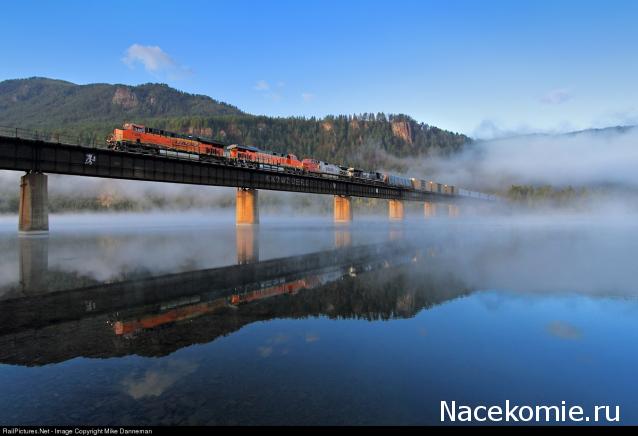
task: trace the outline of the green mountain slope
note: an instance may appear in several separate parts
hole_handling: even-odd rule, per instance
[[[16,127],[83,136],[83,140],[101,142],[112,129],[129,120],[160,128],[210,137],[227,142],[248,144],[275,151],[294,153],[301,157],[313,156],[324,160],[373,168],[383,167],[390,168],[397,165],[391,156],[404,157],[421,156],[433,151],[448,153],[455,152],[471,140],[467,137],[418,122],[404,115],[366,114],[355,116],[330,116],[322,119],[293,117],[283,118],[249,115],[233,106],[205,96],[185,93],[161,84],[145,84],[137,86],[102,84],[77,85],[69,82],[44,78],[28,78],[0,82],[0,126]]]

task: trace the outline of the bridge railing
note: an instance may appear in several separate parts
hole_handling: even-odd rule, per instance
[[[4,126],[0,126],[0,136],[7,137],[11,137],[29,140],[43,141],[53,143],[98,148],[107,148],[106,139],[100,140],[93,135],[74,135],[61,133],[53,131],[39,130],[33,130]]]

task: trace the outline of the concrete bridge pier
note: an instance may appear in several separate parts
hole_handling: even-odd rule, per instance
[[[258,227],[260,226],[245,225],[236,227],[236,241],[237,263],[240,264],[245,264],[254,263],[259,261],[259,236]]]
[[[395,221],[404,219],[404,209],[403,200],[388,199],[389,211],[389,216],[390,220],[395,220]]]
[[[436,203],[432,202],[425,202],[424,205],[424,216],[427,218],[431,218],[436,216],[437,211],[436,207]]]
[[[334,195],[334,221],[337,223],[349,223],[352,221],[353,217],[351,205],[351,198],[348,196],[338,195]]]
[[[238,188],[236,195],[236,225],[247,224],[259,224],[258,199],[258,191],[254,189],[244,188]]]
[[[48,202],[47,177],[44,173],[29,172],[20,178],[19,219],[19,232],[29,234],[48,233],[49,228],[48,217]]]

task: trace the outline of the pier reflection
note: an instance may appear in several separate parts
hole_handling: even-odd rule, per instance
[[[403,226],[399,225],[394,225],[389,228],[389,234],[388,236],[390,241],[398,241],[404,239],[404,230]]]
[[[25,295],[30,295],[47,292],[48,284],[47,276],[48,274],[48,250],[49,240],[48,235],[21,236],[19,239],[19,260],[20,288]]]
[[[278,318],[320,316],[344,318],[387,319],[413,316],[420,310],[467,293],[466,287],[427,256],[427,248],[410,246],[406,241],[392,241],[387,243],[354,247],[345,247],[304,255],[257,262],[255,258],[243,264],[91,286],[3,300],[0,304],[0,362],[31,366],[63,361],[77,357],[103,358],[128,355],[161,356],[192,344],[206,343],[233,332],[250,323]],[[42,258],[41,245],[24,244],[29,247]],[[246,232],[241,237],[256,241],[255,232]],[[347,234],[337,239],[347,241],[351,237]]]
[[[352,244],[352,233],[350,229],[346,227],[340,226],[335,226],[334,231],[335,245],[334,243],[335,248],[341,248],[350,247]]]
[[[237,226],[236,231],[236,240],[237,262],[239,264],[245,264],[254,263],[259,261],[259,226],[255,225],[244,225],[242,226]]]

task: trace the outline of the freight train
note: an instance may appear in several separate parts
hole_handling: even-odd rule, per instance
[[[345,167],[311,158],[300,159],[293,154],[285,154],[262,150],[256,147],[236,144],[228,144],[214,140],[192,135],[188,135],[156,129],[133,123],[125,123],[121,129],[116,128],[106,139],[109,149],[210,162],[223,163],[246,167],[301,174],[310,174],[333,179],[354,179],[372,183],[452,196],[461,196],[484,199],[496,199],[496,196],[460,189],[449,185],[373,171],[367,171],[352,167]]]

